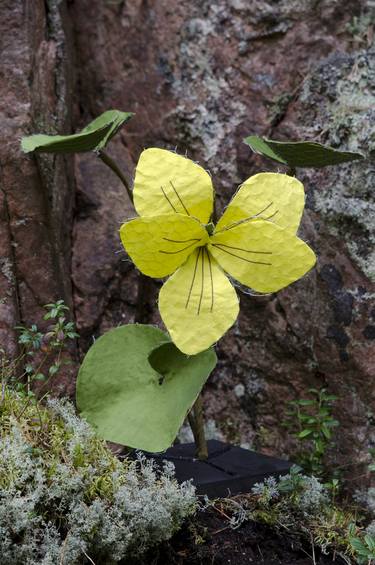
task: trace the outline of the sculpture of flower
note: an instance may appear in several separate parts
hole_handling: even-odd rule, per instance
[[[228,276],[260,293],[271,293],[282,289],[300,278],[314,266],[316,259],[314,252],[296,234],[304,208],[305,196],[302,183],[292,176],[276,173],[260,173],[249,178],[239,188],[215,227],[211,222],[213,210],[214,192],[210,175],[201,167],[189,159],[166,150],[151,148],[142,152],[136,170],[133,193],[135,209],[140,216],[122,224],[120,231],[121,239],[127,253],[140,271],[149,277],[162,278],[171,275],[162,287],[159,296],[159,308],[161,316],[176,346],[185,354],[194,355],[210,347],[233,325],[240,311],[237,294]]]

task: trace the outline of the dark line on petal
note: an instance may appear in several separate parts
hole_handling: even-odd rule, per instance
[[[269,207],[273,205],[273,202],[270,202],[264,209],[256,214],[238,221],[231,224],[217,231],[216,233],[218,233],[232,229],[237,226],[252,220],[258,217],[266,211]]]
[[[250,260],[242,257],[230,252],[225,249],[222,249],[219,244],[212,244],[213,247],[216,247],[223,252],[224,252],[233,256],[244,261],[254,264],[269,265],[269,266],[273,264],[271,263],[259,262]]]
[[[257,214],[254,215],[254,217],[257,217],[264,213],[267,209],[273,205],[273,202],[270,202],[262,211],[257,213]]]
[[[279,211],[280,210],[276,210],[274,213],[266,218],[261,218],[264,220],[268,220],[274,217]]]
[[[202,239],[198,238],[194,238],[182,240],[175,240],[164,237],[163,236],[163,240],[170,242],[177,243],[185,243],[194,241],[198,242]]]
[[[199,249],[196,260],[193,276],[187,300],[185,307],[185,309],[187,309],[190,299],[193,287],[195,280],[197,269],[199,257],[202,250],[202,248],[199,248]]]
[[[272,252],[254,251],[241,248],[232,246],[225,244],[221,243],[218,243],[217,245],[231,249],[237,250],[249,253],[262,254],[272,254]]]
[[[201,289],[200,298],[198,306],[197,315],[201,314],[200,313],[201,305],[204,292],[204,263],[205,259],[204,248],[202,248],[202,276]]]
[[[166,193],[163,188],[163,186],[160,187],[163,194],[166,199],[170,205],[172,207],[173,211],[177,213],[177,210],[176,209],[168,197]]]
[[[177,254],[182,252],[186,250],[195,245],[196,245],[196,241],[193,241],[193,243],[191,243],[185,247],[179,250],[175,251],[169,251],[159,250],[160,253],[167,254]],[[199,239],[198,241],[200,241]]]
[[[208,250],[206,249],[207,256],[209,265],[210,276],[211,282],[211,305],[210,312],[214,311],[213,310],[214,302],[214,293],[213,278],[211,261],[210,254]]]
[[[175,187],[172,182],[171,180],[170,183],[170,184],[180,202],[186,213],[186,214],[190,216],[190,214],[183,202]]]

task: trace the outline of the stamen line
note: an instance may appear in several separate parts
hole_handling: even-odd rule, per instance
[[[199,249],[196,260],[193,276],[189,291],[187,301],[185,307],[187,310],[190,299],[196,276],[197,268],[200,255],[202,248],[199,248]]]
[[[202,248],[202,273],[201,290],[199,303],[197,313],[198,316],[200,313],[201,307],[204,291],[204,265],[205,257],[204,248]]]
[[[177,243],[185,243],[194,241],[198,242],[202,239],[198,238],[194,238],[182,240],[175,240],[164,237],[163,236],[163,240],[170,242]]]
[[[172,207],[173,211],[177,213],[177,211],[173,204],[168,197],[163,187],[164,186],[160,186],[162,192],[164,196],[170,205]]]
[[[216,233],[218,233],[232,229],[237,226],[247,222],[258,217],[262,214],[273,205],[273,202],[270,202],[265,208],[256,214],[238,221],[231,224],[217,231]],[[270,216],[271,218],[274,214]]]
[[[273,252],[257,251],[249,250],[237,247],[236,247],[221,243],[219,243],[215,245],[217,245],[221,247],[225,247],[231,249],[237,250],[249,253],[262,254],[267,254],[271,255],[272,253]]]
[[[254,264],[269,265],[269,266],[273,264],[271,263],[259,262],[250,260],[245,258],[226,250],[227,249],[222,249],[219,244],[212,244],[213,247],[216,247],[223,252],[224,252],[237,258],[247,262],[250,263]]]
[[[174,185],[171,180],[170,183],[170,184],[175,193],[183,208],[186,213],[186,214],[190,216],[190,214],[183,202]]]
[[[181,249],[176,251],[169,251],[159,250],[160,253],[167,254],[177,254],[182,252],[186,250],[195,245],[196,245],[196,241],[193,241],[193,242]],[[198,241],[200,241],[199,239]]]
[[[213,310],[214,302],[214,293],[213,278],[211,261],[210,254],[208,250],[206,249],[207,256],[209,265],[210,278],[211,282],[211,305],[210,312],[214,311]]]
[[[266,218],[263,218],[261,219],[268,220],[274,217],[279,211],[280,210],[276,210],[275,212]]]

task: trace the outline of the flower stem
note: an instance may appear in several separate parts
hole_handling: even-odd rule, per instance
[[[196,446],[196,455],[198,459],[202,460],[206,460],[208,457],[208,451],[207,444],[205,436],[204,428],[203,407],[202,395],[199,395],[191,411],[188,416],[189,422],[193,433]]]
[[[191,411],[188,416],[189,423],[193,433],[196,446],[196,455],[198,459],[203,460],[208,459],[208,449],[204,429],[203,404],[201,395],[199,395]],[[99,150],[98,156],[116,175],[120,179],[126,190],[130,201],[133,205],[133,196],[128,179],[115,162],[104,150]],[[216,209],[214,209],[213,215],[216,220]]]
[[[103,149],[98,152],[98,157],[114,172],[121,181],[125,188],[130,201],[133,205],[133,196],[129,181],[125,175],[120,169],[116,163]]]

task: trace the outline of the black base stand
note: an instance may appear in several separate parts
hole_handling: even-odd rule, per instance
[[[176,477],[179,483],[192,479],[198,494],[213,498],[250,492],[251,488],[255,483],[263,481],[267,477],[272,475],[276,477],[287,473],[292,465],[290,462],[251,451],[215,440],[207,441],[209,455],[207,460],[201,461],[195,458],[195,443],[182,444],[171,447],[164,454],[146,454],[160,464],[164,460],[174,462],[176,473]]]

